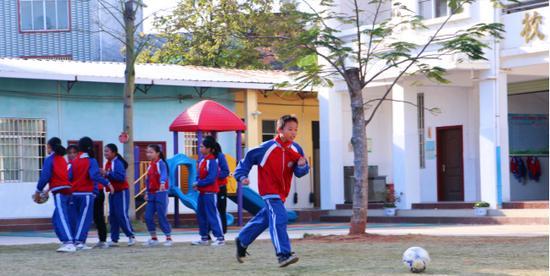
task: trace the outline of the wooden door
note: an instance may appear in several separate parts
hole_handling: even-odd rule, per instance
[[[438,194],[438,201],[464,201],[464,177],[463,172],[464,168],[463,161],[463,133],[462,126],[452,126],[448,127],[440,127],[436,129],[437,157]]]

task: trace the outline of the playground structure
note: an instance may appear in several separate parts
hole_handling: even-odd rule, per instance
[[[199,148],[202,143],[204,132],[210,132],[214,137],[219,132],[232,131],[236,131],[236,159],[240,160],[242,156],[241,147],[241,134],[247,127],[238,116],[222,105],[210,100],[204,100],[192,106],[179,115],[172,123],[168,129],[173,132],[173,151],[174,157],[168,161],[171,168],[170,173],[171,184],[170,187],[170,193],[178,197],[183,204],[191,209],[196,210],[196,200],[198,196],[198,192],[190,189],[185,195],[178,186],[179,182],[177,171],[177,167],[181,164],[186,165],[190,172],[194,171],[196,176],[196,161],[193,163],[179,153],[179,149],[178,132],[196,132],[197,138],[197,149]],[[242,184],[238,182],[237,193],[238,215],[238,225],[242,225]],[[174,213],[175,217],[175,225],[179,225],[179,202],[176,200]],[[233,221],[233,217],[228,214],[227,217],[228,226]],[[191,172],[189,174],[190,183],[194,183],[195,179],[191,179]],[[201,158],[200,151],[197,150],[199,159]]]
[[[266,204],[260,195],[249,187],[243,185],[232,176],[238,161],[242,159],[241,144],[242,131],[246,130],[246,126],[238,116],[222,105],[210,100],[204,100],[192,106],[179,115],[172,123],[169,129],[173,134],[173,158],[167,159],[169,174],[169,195],[175,197],[174,206],[174,225],[179,227],[179,201],[187,207],[195,211],[197,207],[198,192],[190,188],[190,185],[195,182],[197,171],[197,160],[184,154],[179,153],[179,145],[178,132],[195,132],[197,136],[197,146],[198,158],[201,158],[198,148],[201,144],[205,133],[211,133],[211,135],[216,136],[218,132],[236,131],[236,158],[226,154],[226,157],[231,174],[228,178],[227,188],[228,194],[228,198],[236,203],[238,207],[238,215],[237,224],[241,227],[243,218],[243,209],[254,215],[260,211]],[[184,192],[180,186],[180,177],[179,168],[184,165],[187,170],[187,175],[188,191]],[[292,211],[287,211],[288,219],[291,222],[296,220],[297,216],[296,212]],[[235,222],[234,218],[231,214],[227,213],[227,224],[231,225]],[[139,169],[136,166],[136,175]]]

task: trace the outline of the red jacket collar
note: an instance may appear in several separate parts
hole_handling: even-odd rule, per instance
[[[292,141],[288,141],[284,142],[281,140],[280,136],[277,136],[275,139],[276,142],[281,146],[285,148],[287,148],[291,146],[292,145]]]
[[[210,160],[215,159],[215,156],[212,154],[211,154],[204,156],[203,159],[206,160]]]

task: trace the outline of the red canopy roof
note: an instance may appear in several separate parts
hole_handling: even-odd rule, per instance
[[[244,131],[247,127],[238,116],[222,105],[214,101],[208,100],[204,100],[192,106],[182,113],[174,120],[170,126],[170,131],[185,132],[208,131],[222,132],[225,131],[235,131],[239,130]]]

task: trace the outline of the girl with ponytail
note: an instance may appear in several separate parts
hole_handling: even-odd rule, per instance
[[[198,171],[197,178],[192,187],[199,192],[197,203],[197,218],[199,226],[199,232],[201,239],[193,242],[192,245],[209,245],[209,232],[210,230],[217,239],[212,242],[211,246],[223,246],[225,243],[222,223],[219,212],[217,208],[217,194],[219,190],[218,182],[219,168],[217,160],[219,146],[213,137],[206,137],[203,141],[200,147],[200,152],[203,157],[198,164]]]
[[[36,201],[40,198],[42,194],[48,192],[44,189],[46,184],[49,184],[49,191],[53,193],[55,207],[52,219],[55,232],[62,244],[57,250],[59,252],[75,252],[76,249],[73,243],[73,237],[74,237],[69,214],[69,208],[71,196],[71,185],[69,181],[69,174],[67,169],[68,165],[64,157],[66,150],[61,144],[61,139],[54,137],[47,141],[47,151],[49,154],[44,161],[35,193],[33,197]]]
[[[106,247],[119,245],[120,227],[128,238],[128,246],[133,246],[136,242],[133,229],[128,215],[128,211],[130,199],[129,185],[126,179],[126,171],[128,164],[126,160],[119,154],[117,146],[111,143],[106,145],[104,148],[104,155],[107,160],[104,169],[101,170],[102,175],[110,181],[114,188],[114,192],[109,197],[109,218],[111,241],[109,244],[104,243],[105,239],[102,241],[104,242],[98,246]],[[101,219],[103,219],[103,212],[101,212]]]
[[[115,190],[109,181],[101,175],[97,161],[94,159],[93,144],[93,140],[88,137],[83,137],[78,142],[78,155],[71,163],[70,172],[73,196],[73,201],[72,210],[75,234],[74,238],[77,250],[91,249],[85,244],[92,220],[94,207],[94,199],[96,196],[101,197],[101,193],[98,192],[98,183],[101,184],[111,192]]]
[[[226,215],[227,205],[227,178],[230,173],[227,161],[225,156],[222,151],[221,146],[216,140],[214,136],[206,136],[204,140],[208,140],[214,143],[214,152],[219,169],[217,179],[217,183],[219,187],[219,190],[217,194],[217,208],[221,218],[223,233],[227,233],[227,219]]]
[[[159,225],[166,237],[166,240],[163,246],[172,246],[171,232],[171,228],[167,218],[168,196],[168,167],[163,153],[159,145],[154,144],[147,146],[147,157],[150,161],[149,168],[148,166],[146,181],[147,191],[145,197],[147,201],[145,215],[146,225],[151,237],[143,246],[155,246],[159,244],[158,238],[156,232],[156,225],[154,221],[154,214],[158,214]]]

